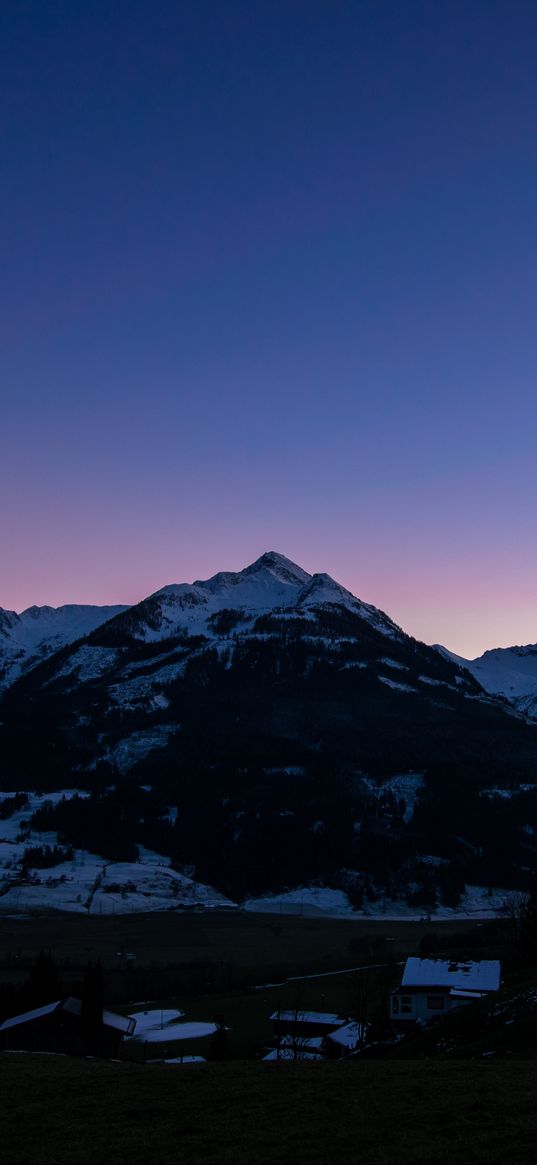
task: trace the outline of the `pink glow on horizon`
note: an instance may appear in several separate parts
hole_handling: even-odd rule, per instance
[[[263,538],[246,529],[241,537],[223,529],[190,531],[189,537],[164,537],[162,530],[147,529],[135,539],[132,531],[93,531],[91,536],[68,543],[65,530],[46,554],[44,546],[55,534],[49,527],[39,546],[39,530],[31,547],[22,541],[17,557],[2,563],[0,574],[0,606],[20,611],[31,605],[96,604],[133,604],[167,584],[206,578],[220,570],[240,570],[269,549],[279,550],[311,573],[325,570],[360,598],[381,608],[406,632],[428,643],[440,643],[469,659],[489,648],[532,642],[537,639],[535,592],[529,586],[515,585],[509,571],[497,571],[467,573],[468,562],[449,569],[437,561],[435,572],[424,556],[418,566],[400,545],[398,554],[388,554],[386,546],[372,545],[368,553],[359,552],[352,543],[335,546],[333,537],[305,537],[305,531],[282,539],[271,522],[265,524],[270,527]]]
[[[381,608],[409,633],[471,657],[490,647],[537,641],[537,544],[534,538],[537,424],[535,296],[537,201],[535,14],[532,4],[487,4],[208,5],[173,3],[108,5],[104,24],[99,5],[56,2],[5,6],[3,47],[6,130],[3,139],[2,221],[9,225],[2,251],[0,478],[0,606],[18,611],[34,605],[135,603],[164,585],[242,568],[268,549],[279,550],[311,572],[325,571],[361,598]]]

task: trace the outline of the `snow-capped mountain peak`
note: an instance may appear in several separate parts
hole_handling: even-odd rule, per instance
[[[400,629],[382,612],[360,600],[326,573],[311,574],[282,554],[270,550],[241,570],[219,572],[206,580],[166,585],[133,607],[102,608],[77,606],[30,608],[21,614],[0,610],[0,686],[7,686],[28,670],[62,648],[99,630],[101,624],[110,623],[107,639],[115,647],[117,642],[135,640],[150,643],[201,636],[206,640],[217,640],[234,628],[238,634],[265,634],[255,626],[260,617],[296,612],[297,617],[317,618],[315,614],[332,607],[344,608],[390,638],[400,637]],[[85,673],[93,674],[87,657],[94,649],[89,645],[83,649]]]
[[[292,585],[298,585],[302,586],[309,582],[312,576],[285,556],[275,551],[267,551],[241,573],[249,576],[267,572],[279,581]]]
[[[237,572],[219,572],[207,580],[197,580],[191,584],[173,584],[162,588],[125,615],[121,621],[134,637],[150,642],[180,636],[204,635],[210,638],[215,634],[215,620],[222,611],[237,612],[237,623],[252,625],[259,616],[283,610],[322,607],[330,605],[344,606],[386,634],[392,636],[399,633],[399,629],[381,612],[356,598],[345,588],[325,573],[310,574],[298,565],[274,550],[260,556],[256,561]]]

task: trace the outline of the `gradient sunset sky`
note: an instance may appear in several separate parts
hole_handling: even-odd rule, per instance
[[[162,585],[240,568],[268,549],[277,549],[311,571],[326,570],[363,599],[382,607],[410,633],[472,657],[488,647],[537,641],[537,384],[537,5],[534,0],[246,0],[9,0],[0,7],[1,162],[0,465],[0,605],[17,610],[36,604],[135,602]]]

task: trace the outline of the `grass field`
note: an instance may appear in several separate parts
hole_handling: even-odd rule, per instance
[[[83,968],[88,959],[99,959],[108,970],[122,970],[127,952],[135,956],[132,966],[161,967],[201,961],[232,962],[241,969],[264,968],[269,980],[271,967],[298,973],[353,965],[351,941],[366,935],[392,940],[395,952],[401,956],[417,949],[423,935],[434,930],[440,935],[473,930],[476,924],[464,920],[445,922],[419,922],[352,919],[308,918],[238,912],[225,913],[157,913],[133,916],[89,917],[62,915],[18,919],[7,917],[0,918],[0,973],[28,967],[41,949],[50,950],[61,967]]]
[[[355,976],[352,972],[348,974],[337,974],[270,987],[194,997],[183,996],[173,997],[165,1001],[154,1001],[150,1006],[176,1007],[184,1012],[186,1020],[211,1021],[220,1016],[228,1027],[229,1053],[233,1059],[248,1059],[259,1053],[261,1048],[273,1040],[273,1031],[270,1016],[278,1007],[295,1009],[299,1011],[316,1010],[333,1012],[346,1016],[353,1012],[353,988]],[[371,988],[370,1007],[383,1006],[387,1016],[387,995],[389,990],[399,982],[401,970],[399,964],[379,970],[369,977]],[[163,1044],[156,1044],[145,1052],[142,1043],[130,1040],[124,1047],[124,1058],[141,1062],[145,1055],[163,1057]],[[169,1056],[181,1053],[207,1055],[210,1051],[210,1039],[201,1039],[181,1045],[172,1041],[167,1046]]]
[[[0,983],[19,983],[28,976],[33,960],[41,949],[50,950],[57,962],[67,988],[79,978],[88,960],[100,959],[105,969],[105,995],[107,1004],[130,1013],[134,1004],[180,1008],[188,1020],[209,1020],[222,1016],[229,1030],[229,1052],[234,1059],[252,1058],[272,1037],[271,1013],[279,1007],[333,1011],[345,1016],[352,1013],[352,976],[336,974],[299,982],[284,982],[287,976],[339,970],[368,962],[397,962],[418,949],[421,938],[432,928],[430,923],[348,920],[223,912],[198,914],[178,913],[88,918],[61,916],[0,920]],[[376,975],[374,1006],[386,1008],[385,997],[401,971],[396,965]],[[209,1041],[189,1042],[182,1047],[171,1041],[167,1053],[208,1054]],[[145,1050],[139,1042],[126,1046],[126,1057],[139,1062],[147,1055],[163,1056],[163,1045]],[[439,936],[465,931],[470,941],[475,927],[467,922],[437,924]],[[277,984],[254,991],[251,984]]]
[[[367,1063],[356,1061],[325,1064],[220,1064],[185,1067],[114,1064],[40,1056],[0,1055],[0,1087],[3,1099],[2,1154],[8,1165],[25,1165],[32,1160],[43,1165],[94,1165],[111,1162],[133,1165],[170,1161],[196,1165],[292,1163],[302,1165],[336,1162],[340,1165],[472,1165],[476,1163],[534,1165],[537,1130],[537,1063]]]

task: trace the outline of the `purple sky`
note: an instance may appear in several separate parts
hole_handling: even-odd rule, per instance
[[[279,550],[309,570],[327,570],[361,597],[380,606],[414,635],[472,656],[491,646],[537,641],[537,544],[534,515],[537,479],[537,7],[534,0],[293,0],[92,0],[91,5],[62,0],[7,1],[0,10],[1,142],[0,483],[0,605],[19,610],[33,603],[135,601],[162,585],[241,567],[267,549]]]

